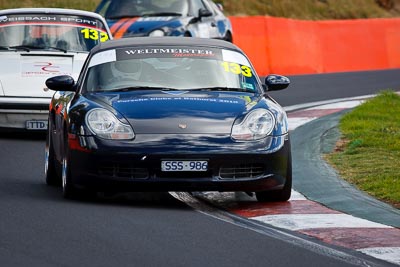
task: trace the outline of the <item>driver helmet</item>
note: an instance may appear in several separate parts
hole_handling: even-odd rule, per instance
[[[129,60],[124,60],[116,61],[111,64],[111,72],[113,77],[116,78],[124,78],[137,79],[139,78],[142,71],[142,63],[140,60],[136,59],[133,59]]]

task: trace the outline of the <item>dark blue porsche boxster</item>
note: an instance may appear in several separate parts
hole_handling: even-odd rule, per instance
[[[223,14],[221,4],[216,4],[210,0],[102,0],[95,11],[105,17],[112,33],[115,39],[123,37],[154,36],[179,36],[209,38],[223,39],[232,42],[232,27],[228,18]]]
[[[238,47],[226,41],[199,38],[167,37],[163,38],[139,37],[108,41],[97,46],[91,51],[77,81],[67,75],[49,78],[46,82],[47,87],[56,91],[50,103],[49,118],[46,146],[46,182],[50,185],[62,185],[64,197],[79,197],[85,192],[124,191],[233,191],[256,192],[258,201],[284,201],[290,198],[292,181],[290,142],[286,115],[283,109],[268,95],[267,91],[285,89],[289,84],[289,79],[279,75],[269,75],[263,85],[248,59]]]

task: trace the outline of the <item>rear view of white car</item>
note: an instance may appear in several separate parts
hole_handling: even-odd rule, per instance
[[[84,62],[89,52],[94,46],[111,38],[110,30],[102,16],[92,12],[67,9],[43,8],[20,8],[20,9],[0,10],[0,129],[23,130],[46,130],[49,105],[53,93],[45,90],[45,80],[53,76],[66,74],[77,78]]]

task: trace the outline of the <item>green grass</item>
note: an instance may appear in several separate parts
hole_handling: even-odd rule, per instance
[[[376,97],[369,100],[344,116],[340,122],[340,129],[342,134],[342,138],[338,143],[336,151],[324,156],[338,171],[341,176],[364,191],[373,196],[400,208],[400,96],[392,91],[384,91]]]
[[[311,20],[334,19],[372,18],[382,18],[400,16],[399,8],[400,4],[400,0],[392,0],[396,4],[391,10],[387,10],[379,6],[376,0],[282,0],[248,0],[244,1],[230,0],[214,0],[223,4],[227,15],[265,15],[290,18]],[[8,8],[29,7],[55,7],[80,9],[93,11],[100,0],[22,0],[16,1],[4,0],[0,0],[0,9]]]

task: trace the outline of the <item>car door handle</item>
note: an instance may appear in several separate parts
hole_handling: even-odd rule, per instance
[[[214,21],[213,23],[212,21],[211,25],[212,27],[216,27],[217,26]]]

